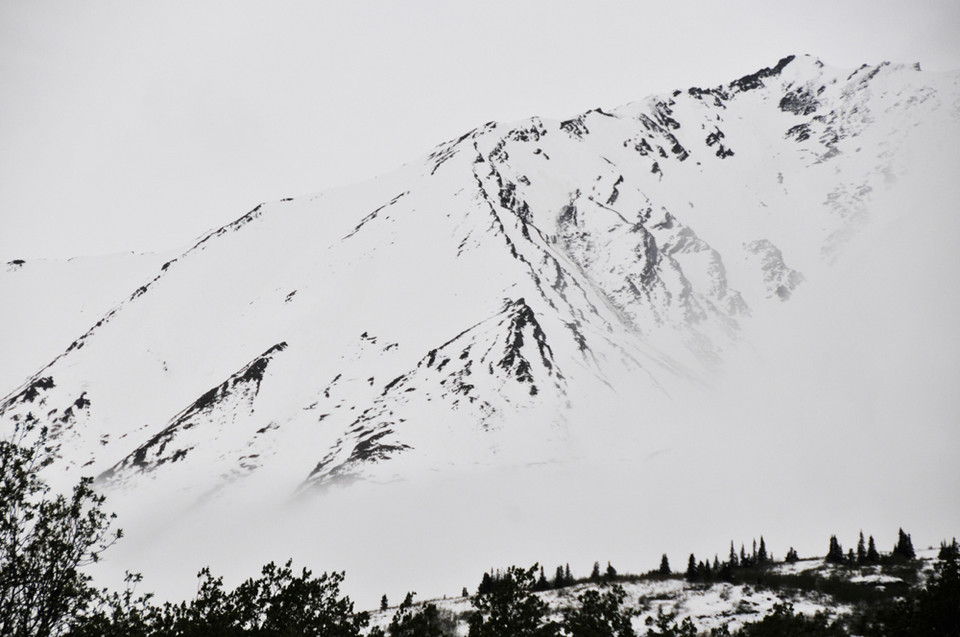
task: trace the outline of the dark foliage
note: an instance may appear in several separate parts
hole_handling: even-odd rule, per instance
[[[836,564],[842,564],[845,560],[842,548],[835,535],[831,535],[829,547],[827,554],[825,558],[826,562]]]
[[[661,575],[670,575],[671,573],[669,562],[666,554],[663,554],[659,568],[657,572]]]
[[[820,613],[810,616],[795,612],[791,604],[785,603],[774,605],[772,612],[759,621],[745,624],[737,634],[741,637],[845,637],[849,634],[838,622],[830,623],[826,615]],[[715,630],[714,635],[722,634]]]
[[[388,627],[387,634],[391,637],[452,637],[457,634],[457,619],[451,612],[439,609],[435,604],[426,604],[418,612],[414,612],[411,607],[403,607],[396,613]]]
[[[135,597],[131,588],[121,595],[104,595],[95,611],[77,617],[69,634],[80,637],[111,636],[160,637],[198,637],[205,636],[228,637],[254,636],[259,637],[358,637],[369,622],[368,613],[354,613],[353,604],[348,597],[341,597],[339,587],[344,577],[342,573],[323,574],[316,578],[306,569],[295,575],[289,561],[281,568],[272,563],[263,567],[261,577],[247,580],[230,592],[223,589],[222,578],[214,577],[206,567],[197,575],[200,580],[196,597],[192,601],[155,607],[149,603],[149,596]]]
[[[547,579],[546,579],[543,567],[541,565],[540,569],[539,576],[535,585],[534,586],[534,590],[539,592],[541,591],[545,591],[550,589],[550,585]]]
[[[887,605],[865,618],[861,627],[862,634],[878,637],[960,636],[960,563],[958,547],[955,540],[951,545],[942,544],[935,572],[925,588],[906,595],[893,605]]]
[[[600,569],[599,562],[595,562],[592,569],[590,577],[590,581],[596,582],[600,581],[601,574],[600,573]]]
[[[618,574],[616,569],[612,565],[610,562],[608,562],[605,573],[605,577],[607,581],[612,581],[616,579]]]
[[[562,625],[563,635],[571,637],[636,637],[630,621],[635,612],[624,607],[625,592],[622,587],[616,585],[602,592],[595,590],[588,590],[578,596],[579,606],[565,611]]]
[[[0,440],[0,635],[7,637],[45,636],[62,632],[72,618],[86,609],[94,600],[96,592],[82,568],[98,560],[102,552],[121,536],[120,531],[110,532],[113,516],[103,511],[104,498],[93,491],[91,477],[82,478],[69,495],[55,494],[39,476],[39,471],[52,462],[47,443],[47,430],[29,424],[16,427],[10,439]]]
[[[469,637],[551,637],[558,634],[558,628],[556,624],[544,620],[548,611],[547,605],[532,591],[535,581],[535,574],[539,566],[535,565],[527,570],[512,565],[494,584],[489,593],[475,596],[472,603],[476,610],[468,619]]]
[[[648,617],[646,621],[648,629],[645,637],[697,637],[698,632],[695,626],[692,622],[689,617],[685,618],[678,625],[675,613],[665,613],[660,606],[656,619]]]
[[[898,540],[893,550],[892,555],[898,558],[909,560],[915,559],[916,555],[912,543],[910,535],[905,533],[901,527],[898,534]]]
[[[761,536],[760,541],[760,545],[757,554],[756,558],[757,564],[762,565],[768,563],[769,559],[767,550],[763,536]]]

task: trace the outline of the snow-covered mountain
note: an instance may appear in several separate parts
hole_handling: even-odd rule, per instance
[[[959,308],[955,284],[960,123],[960,75],[885,63],[852,70],[835,69],[814,58],[789,56],[770,67],[715,87],[678,90],[613,109],[595,109],[564,121],[491,122],[437,147],[430,155],[366,183],[261,205],[170,259],[0,403],[4,430],[29,420],[49,426],[64,478],[90,473],[128,509],[143,512],[163,501],[180,511],[215,494],[256,493],[281,501],[341,485],[450,477],[481,471],[613,458],[636,464],[679,436],[715,442],[729,437],[710,415],[715,395],[760,397],[782,382],[801,392],[811,363],[832,377],[805,345],[820,341],[824,352],[877,324],[891,328],[867,340],[881,353],[916,316],[933,317],[920,344],[893,348],[938,378],[904,400],[906,412],[918,404],[939,445],[956,441],[956,401],[941,392],[955,366],[946,355],[957,350],[954,328],[941,315]],[[838,397],[870,382],[871,364],[840,353]],[[774,442],[825,425],[810,413],[810,422],[764,433]],[[772,398],[792,414],[797,395]],[[908,378],[901,387],[906,395],[919,386]],[[763,387],[739,381],[773,378]],[[889,430],[877,446],[888,449]]]

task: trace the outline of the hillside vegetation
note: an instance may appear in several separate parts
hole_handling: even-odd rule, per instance
[[[150,594],[137,594],[140,575],[128,575],[128,588],[121,592],[96,589],[82,566],[95,561],[121,536],[104,510],[104,499],[90,489],[89,478],[81,481],[69,497],[53,493],[37,472],[46,464],[45,431],[25,445],[27,430],[0,444],[0,634],[18,637],[57,635],[96,636],[188,637],[193,635],[250,636],[398,637],[467,635],[471,637],[653,637],[709,635],[960,635],[960,549],[955,539],[930,555],[917,555],[910,536],[901,529],[894,550],[883,555],[860,535],[857,549],[844,553],[835,535],[830,538],[827,557],[801,561],[792,548],[780,563],[768,553],[764,537],[748,552],[742,544],[739,553],[731,541],[728,560],[698,560],[691,553],[685,574],[674,573],[665,554],[658,569],[642,575],[620,574],[611,563],[603,571],[597,562],[588,578],[576,579],[567,566],[558,567],[552,581],[538,565],[485,572],[474,595],[465,589],[461,598],[415,604],[412,591],[395,610],[384,595],[379,613],[355,612],[353,601],[340,590],[344,572],[313,574],[309,569],[268,563],[257,578],[250,578],[230,590],[206,568],[200,572],[194,599],[157,605]]]

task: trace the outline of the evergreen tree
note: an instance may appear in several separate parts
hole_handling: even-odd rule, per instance
[[[960,560],[960,544],[959,546],[955,537],[949,545],[944,541],[942,541],[938,555],[938,560],[945,561],[956,561]]]
[[[875,563],[879,561],[880,557],[878,552],[876,548],[874,539],[872,535],[869,535],[868,546],[866,556],[866,561],[869,563]]]
[[[550,586],[545,576],[544,570],[541,565],[539,577],[535,586],[535,590],[539,592],[548,590]]]
[[[613,581],[617,577],[617,573],[616,569],[615,569],[608,560],[607,568],[605,573],[607,581]]]
[[[558,566],[556,570],[554,581],[554,588],[563,588],[566,584],[566,579],[565,579],[563,566]]]
[[[406,594],[404,599],[399,608],[402,609],[410,608],[413,604],[413,599],[417,592],[411,591]]]
[[[463,598],[469,597],[469,593],[467,587],[463,587],[462,590],[461,597],[465,597]]]
[[[663,553],[658,573],[661,575],[670,575],[671,573],[670,567],[667,555]]]
[[[751,566],[750,561],[745,552],[744,546],[745,545],[741,544],[740,554],[739,558],[740,566],[743,567],[747,567]]]
[[[387,595],[385,594],[384,594],[381,599],[380,606],[380,610],[382,611],[386,611],[389,607]]]
[[[564,577],[565,585],[569,586],[573,584],[575,580],[572,575],[570,570],[569,563],[565,564]]]
[[[713,564],[713,570],[714,574],[719,574],[720,570],[721,570],[721,566],[717,556],[715,553],[715,556]]]
[[[590,580],[597,583],[600,579],[600,569],[599,562],[595,562],[590,576]]]
[[[856,554],[857,563],[862,564],[866,562],[867,554],[864,536],[861,529],[857,546],[857,556]]]
[[[844,560],[844,556],[841,545],[839,543],[835,535],[831,535],[829,549],[825,559],[827,563],[842,564]]]
[[[906,559],[913,559],[916,557],[912,542],[910,535],[906,534],[901,527],[898,536],[898,541],[893,550],[893,555]]]
[[[478,586],[477,593],[479,595],[484,595],[489,593],[493,589],[494,581],[490,573],[485,572],[482,578],[480,585]]]
[[[793,563],[800,560],[799,559],[797,552],[793,547],[790,547],[787,553],[785,558],[785,562],[789,563]]]
[[[761,565],[765,564],[768,560],[768,555],[763,536],[761,536],[759,549],[757,555],[757,563]]]
[[[697,563],[694,554],[691,553],[688,562],[688,566],[686,571],[685,576],[688,580],[692,580],[696,579],[697,575]]]
[[[734,544],[732,540],[731,541],[730,546],[729,563],[731,567],[735,568],[739,566],[739,560],[735,551]]]

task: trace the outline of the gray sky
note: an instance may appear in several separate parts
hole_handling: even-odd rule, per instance
[[[960,69],[960,3],[953,0],[911,2],[831,0],[796,3],[739,0],[722,2],[530,1],[439,2],[411,1],[304,2],[91,0],[0,1],[0,260],[162,250],[182,246],[207,229],[227,223],[261,201],[307,193],[372,177],[427,152],[432,146],[490,120],[513,120],[530,116],[563,117],[597,106],[609,107],[675,88],[714,85],[771,64],[789,53],[810,53],[833,65],[851,67],[883,61],[920,62],[926,70]]]

